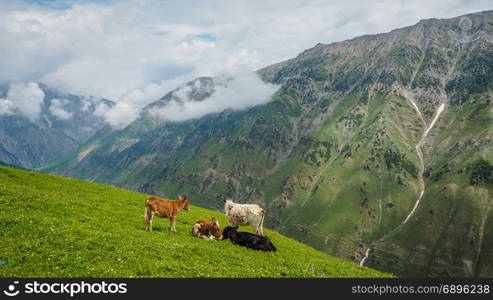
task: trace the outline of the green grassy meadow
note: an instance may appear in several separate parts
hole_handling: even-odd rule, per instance
[[[194,206],[188,211],[181,211],[177,219],[177,233],[169,232],[169,219],[155,218],[153,223],[154,231],[145,233],[143,224],[144,202],[147,195],[89,182],[26,171],[0,166],[0,277],[241,277],[392,277],[392,275],[356,265],[350,262],[335,258],[272,231],[265,230],[265,234],[269,236],[278,249],[276,253],[267,253],[236,246],[229,241],[208,241],[191,236],[192,223],[200,219],[218,218],[222,226],[226,223],[223,214]],[[242,230],[252,231],[250,227],[242,227]]]

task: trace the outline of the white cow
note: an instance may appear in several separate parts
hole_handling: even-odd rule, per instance
[[[265,213],[263,208],[256,204],[239,204],[235,203],[230,199],[224,199],[225,207],[225,215],[229,226],[243,226],[250,225],[256,230],[256,234],[263,236],[263,224]]]

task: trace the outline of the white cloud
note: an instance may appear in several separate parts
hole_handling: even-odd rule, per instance
[[[0,115],[10,115],[14,113],[13,108],[14,110],[13,102],[7,99],[0,99]]]
[[[396,28],[411,25],[425,18],[443,18],[456,16],[474,11],[491,9],[491,0],[439,0],[435,1],[381,0],[377,1],[355,0],[349,3],[345,0],[324,1],[280,0],[232,1],[227,0],[185,1],[132,0],[120,1],[55,1],[46,6],[25,2],[7,0],[0,3],[0,47],[2,51],[0,58],[0,82],[42,82],[66,92],[107,98],[123,104],[114,108],[115,112],[119,111],[127,117],[136,116],[134,111],[155,100],[171,89],[200,76],[216,76],[223,73],[233,73],[243,69],[254,70],[292,57],[319,42],[330,43],[362,35],[389,31]]]
[[[25,116],[32,121],[36,120],[38,118],[42,108],[43,101],[45,94],[39,87],[37,83],[31,82],[25,83],[11,84],[5,100],[0,98],[0,114],[12,114],[15,110]]]
[[[66,104],[67,100],[63,99],[52,99],[51,102],[49,109],[50,113],[54,116],[60,120],[66,120],[70,119],[73,115],[73,113],[67,111],[62,107]]]
[[[105,112],[104,116],[106,120],[112,127],[117,128],[123,128],[135,120],[138,116],[140,112],[140,108],[127,102],[119,102],[113,107]]]
[[[86,97],[82,97],[81,100],[81,111],[83,112],[87,112],[91,106],[93,101],[92,98]]]
[[[106,113],[110,110],[110,107],[103,102],[100,102],[96,107],[93,114],[96,116],[103,117],[104,117]]]
[[[176,122],[199,118],[207,114],[220,112],[227,109],[234,110],[240,110],[266,103],[271,100],[271,96],[275,93],[277,87],[271,84],[264,83],[255,73],[243,71],[241,71],[233,75],[215,79],[215,81],[223,81],[216,83],[214,93],[209,97],[201,101],[196,101],[188,97],[194,86],[187,86],[178,90],[173,94],[173,98],[164,106],[159,108],[155,108],[150,111],[151,115],[155,116],[164,121],[169,121]]]

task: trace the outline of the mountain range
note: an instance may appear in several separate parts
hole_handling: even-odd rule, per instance
[[[368,35],[332,44],[319,44],[291,59],[261,69],[257,73],[265,81],[279,87],[269,103],[242,110],[228,110],[181,122],[163,121],[154,111],[169,104],[170,100],[202,101],[213,95],[219,82],[215,78],[203,77],[171,92],[144,109],[138,119],[124,129],[103,128],[93,135],[76,152],[44,167],[42,171],[105,183],[137,191],[172,197],[185,193],[195,205],[221,210],[224,196],[242,203],[258,203],[267,210],[266,223],[268,227],[333,255],[381,270],[404,276],[446,277],[493,276],[493,154],[492,150],[493,118],[493,10],[449,19],[428,19],[411,26],[376,35]]]
[[[14,108],[12,112],[0,114],[0,164],[31,169],[50,163],[67,155],[81,146],[92,136],[107,124],[102,115],[98,115],[96,111],[99,104],[109,108],[115,105],[112,101],[63,93],[46,85],[32,82],[27,86],[39,94],[39,103],[31,103],[25,106],[39,106],[37,115],[25,114]],[[0,98],[9,101],[10,93],[13,88],[7,85],[0,88]],[[28,94],[15,97],[29,97]]]

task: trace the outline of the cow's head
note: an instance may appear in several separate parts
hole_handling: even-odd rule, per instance
[[[190,210],[189,205],[189,201],[187,197],[185,196],[183,196],[179,195],[179,199],[182,203],[182,207],[183,209],[188,211]]]
[[[230,199],[225,198],[224,200],[225,208],[225,213],[229,208],[230,210],[233,205],[234,204],[232,200]]]
[[[210,234],[215,238],[219,240],[223,239],[223,236],[221,232],[219,222],[214,218],[212,218],[212,225],[210,230]]]
[[[230,226],[228,226],[224,228],[222,235],[223,236],[222,238],[223,240],[231,238],[230,237],[231,233],[233,233],[237,231],[237,228]]]

